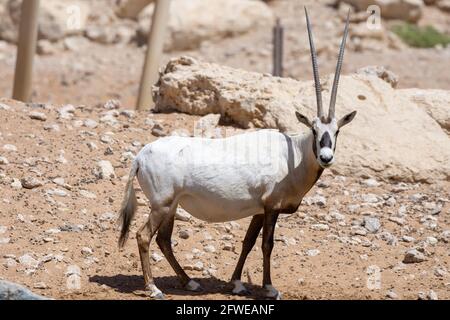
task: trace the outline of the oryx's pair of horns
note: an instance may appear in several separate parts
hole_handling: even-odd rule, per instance
[[[320,118],[324,117],[322,94],[318,66],[317,58],[317,54],[314,43],[311,24],[309,18],[308,12],[305,6],[306,19],[311,52],[316,94],[317,102],[317,116]],[[348,13],[344,34],[340,48],[334,81],[332,89],[329,111],[329,115],[328,116],[331,121],[335,116],[335,108],[337,93],[344,55],[349,26],[350,14],[350,10]]]

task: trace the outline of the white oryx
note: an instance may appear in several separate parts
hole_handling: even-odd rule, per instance
[[[172,251],[171,240],[176,210],[179,205],[196,218],[209,222],[221,222],[232,221],[252,216],[252,220],[244,240],[242,252],[232,278],[235,294],[243,294],[247,292],[240,280],[245,260],[252,249],[262,228],[263,230],[263,285],[269,298],[280,298],[280,294],[272,285],[270,270],[270,259],[273,246],[275,225],[279,214],[292,214],[296,212],[303,198],[320,177],[324,169],[333,165],[337,137],[340,128],[352,121],[357,112],[352,112],[337,122],[335,115],[335,103],[348,30],[349,18],[347,21],[339,55],[328,116],[324,115],[316,54],[308,13],[305,9],[312,58],[317,101],[317,117],[312,120],[296,112],[298,120],[310,128],[309,134],[289,136],[274,130],[264,130],[222,139],[214,139],[175,137],[162,138],[144,147],[133,162],[119,219],[122,225],[119,244],[122,248],[128,236],[129,228],[137,207],[133,181],[137,176],[140,186],[151,204],[151,213],[148,220],[137,233],[137,239],[145,282],[145,287],[153,298],[164,298],[162,292],[155,286],[150,268],[149,249],[151,240],[156,233],[156,242],[186,289],[196,291],[201,289],[199,284],[189,278],[177,261]]]

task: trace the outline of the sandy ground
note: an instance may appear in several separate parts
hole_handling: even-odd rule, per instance
[[[0,140],[1,155],[10,163],[0,165],[0,252],[0,277],[27,285],[39,294],[61,299],[146,299],[134,232],[149,212],[140,193],[141,203],[130,241],[122,252],[117,249],[118,233],[115,222],[130,164],[126,152],[136,153],[141,145],[157,139],[149,134],[145,114],[136,114],[131,118],[120,114],[114,127],[102,122],[95,128],[80,126],[88,119],[98,121],[107,110],[100,108],[77,108],[71,120],[58,119],[58,107],[36,105],[28,107],[4,101],[13,108],[9,110],[0,110],[1,131]],[[421,291],[426,295],[432,290],[441,299],[450,299],[450,245],[449,182],[441,182],[431,185],[379,181],[379,186],[367,187],[362,178],[336,176],[328,171],[310,193],[297,213],[279,220],[273,257],[273,277],[275,286],[284,293],[284,299],[384,299],[391,290],[397,298],[416,299]],[[157,283],[170,299],[234,299],[229,282],[249,220],[239,221],[235,224],[209,224],[193,219],[189,222],[176,221],[173,240],[174,250],[181,264],[189,269],[199,262],[203,263],[202,271],[189,271],[205,288],[204,292],[194,295],[183,290],[165,259],[152,264]],[[251,283],[251,299],[261,298],[262,257],[259,240],[250,256],[244,272],[244,282]],[[151,119],[161,122],[168,132],[176,128],[191,129],[196,118],[184,115],[151,115]],[[116,178],[104,180],[97,179],[95,172],[99,160],[109,160],[115,168]],[[81,270],[81,290],[67,290],[67,267],[77,265]],[[405,252],[414,247],[422,248],[427,261],[403,265]],[[32,176],[44,185],[31,190],[14,188],[12,181]],[[370,233],[360,224],[368,216],[378,218],[382,227],[375,233]],[[40,112],[46,114],[47,121],[30,120],[29,112]],[[153,242],[150,250],[156,259],[162,254]],[[180,238],[179,231],[188,231],[189,239]],[[94,142],[98,149],[92,151],[87,145]],[[204,249],[207,245],[213,245],[215,253]],[[15,145],[18,151],[12,151],[4,145]],[[55,131],[54,123],[58,125],[60,131]]]
[[[83,121],[89,119],[97,121],[108,111],[102,107],[108,99],[119,99],[123,109],[132,109],[135,103],[145,48],[130,46],[105,46],[87,42],[79,44],[78,50],[37,57],[33,101],[47,103],[27,107],[3,100],[12,110],[0,110],[0,157],[6,157],[8,163],[0,164],[0,277],[23,284],[45,296],[64,299],[146,299],[134,233],[150,212],[140,192],[141,204],[128,246],[122,252],[117,249],[118,232],[115,222],[131,160],[130,155],[137,153],[142,146],[156,139],[147,120],[160,121],[167,132],[182,128],[191,130],[197,118],[186,115],[154,115],[147,112],[117,115],[115,126],[100,122],[96,128],[83,126]],[[406,299],[429,298],[450,299],[450,227],[449,182],[437,182],[432,185],[380,181],[378,186],[369,187],[364,182],[366,177],[341,177],[327,171],[296,214],[282,217],[277,226],[272,272],[274,283],[286,299],[376,299],[395,298]],[[206,289],[202,293],[192,294],[183,290],[165,259],[152,263],[156,282],[169,299],[241,299],[230,294],[232,288],[228,283],[235,266],[249,219],[233,224],[209,224],[193,219],[189,222],[176,221],[173,240],[174,250],[181,264],[189,269],[201,261],[202,271],[188,271]],[[343,73],[350,73],[365,65],[385,65],[400,76],[400,87],[450,88],[449,61],[450,49],[402,50],[384,49],[380,51],[348,52]],[[205,44],[198,51],[166,53],[164,60],[186,54],[209,61],[258,72],[271,72],[271,25],[265,30],[258,30],[236,38]],[[286,25],[286,75],[298,79],[312,78],[308,53],[303,50],[307,41],[303,20],[302,5],[287,1],[274,1],[271,5]],[[246,264],[244,278],[251,292],[250,299],[261,299],[262,259],[259,239]],[[2,42],[0,46],[0,97],[10,97],[16,48]],[[111,161],[117,178],[101,180],[94,173],[99,160]],[[81,269],[81,290],[69,290],[67,268],[74,265]],[[333,72],[335,65],[335,53],[320,53],[321,74]],[[333,8],[311,6],[310,10],[313,21],[324,21],[334,14]],[[423,251],[425,262],[402,264],[406,251],[416,247]],[[17,181],[26,177],[37,178],[43,185],[32,190],[16,189]],[[58,109],[68,103],[78,106],[72,119],[58,119]],[[366,217],[376,217],[382,225],[376,233],[370,233],[361,225]],[[327,25],[318,24],[316,29],[317,43],[327,41]],[[32,111],[44,113],[47,119],[43,121],[29,119]],[[445,24],[448,20],[430,8],[430,15]],[[150,250],[157,261],[162,254],[153,242]],[[179,231],[188,231],[189,239],[180,238]],[[14,145],[18,151],[12,151],[4,145]],[[204,249],[212,244],[215,253]]]

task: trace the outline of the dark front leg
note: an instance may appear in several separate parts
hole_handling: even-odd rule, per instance
[[[242,251],[231,280],[234,285],[233,294],[246,294],[247,290],[246,289],[241,282],[242,270],[248,255],[254,246],[258,237],[259,233],[263,227],[264,219],[264,215],[258,215],[254,216],[250,224],[244,240],[243,242]]]
[[[274,244],[274,235],[275,227],[279,214],[271,211],[267,211],[264,216],[263,235],[262,252],[263,250],[263,286],[266,290],[267,297],[279,299],[281,297],[278,291],[272,286],[271,273],[271,256]]]

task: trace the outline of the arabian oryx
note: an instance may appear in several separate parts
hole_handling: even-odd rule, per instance
[[[151,204],[151,213],[148,220],[137,232],[137,240],[146,288],[152,298],[164,298],[162,292],[155,286],[151,271],[149,252],[150,243],[155,234],[157,244],[187,290],[197,291],[202,289],[198,283],[190,279],[177,261],[172,251],[171,240],[176,210],[179,205],[196,218],[213,223],[232,221],[248,217],[253,217],[244,240],[241,254],[232,278],[233,294],[246,294],[246,289],[240,280],[244,264],[262,228],[263,274],[263,285],[268,298],[280,298],[280,294],[272,285],[270,269],[275,227],[279,214],[294,214],[304,197],[318,180],[324,169],[329,168],[335,161],[336,140],[340,129],[354,119],[356,112],[352,112],[339,120],[335,119],[335,106],[349,23],[348,17],[339,54],[328,115],[324,114],[316,54],[308,13],[305,8],[314,75],[317,104],[317,117],[311,120],[297,112],[298,121],[309,127],[308,134],[288,136],[275,130],[263,130],[221,139],[213,139],[182,137],[168,137],[160,139],[144,147],[133,162],[119,219],[122,226],[119,244],[123,248],[128,236],[129,228],[137,207],[133,181],[136,176],[143,191]]]

